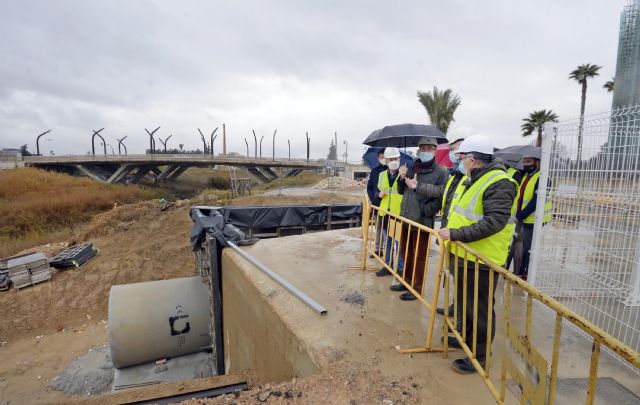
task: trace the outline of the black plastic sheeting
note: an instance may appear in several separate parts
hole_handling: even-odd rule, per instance
[[[198,250],[205,239],[207,233],[211,234],[217,241],[220,246],[227,247],[227,240],[241,246],[254,244],[259,240],[255,238],[250,238],[242,231],[232,224],[227,222],[219,210],[213,209],[205,210],[195,207],[190,210],[190,215],[193,221],[193,225],[190,238],[191,245],[194,251]]]
[[[334,222],[355,219],[360,221],[362,214],[362,204],[322,204],[318,205],[298,205],[267,207],[194,207],[191,211],[191,217],[194,222],[191,237],[191,242],[195,250],[203,240],[205,231],[212,232],[224,247],[227,239],[239,245],[255,243],[255,239],[251,239],[242,231],[237,228],[248,229],[275,229],[281,227],[294,227],[303,226],[311,228],[318,228],[326,226],[329,221]]]
[[[266,229],[290,226],[321,226],[325,225],[328,219],[329,211],[331,216],[331,221],[347,220],[353,218],[361,218],[362,212],[362,206],[359,204],[334,204],[330,205],[310,205],[288,206],[266,207],[225,207],[220,210],[225,219],[229,222],[240,228],[260,229]]]

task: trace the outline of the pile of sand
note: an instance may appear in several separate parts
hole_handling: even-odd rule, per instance
[[[357,180],[351,179],[343,176],[327,177],[316,184],[311,188],[323,190],[330,189],[344,189],[359,186],[366,185],[366,181],[361,180]]]

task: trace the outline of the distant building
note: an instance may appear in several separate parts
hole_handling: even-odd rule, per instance
[[[16,157],[21,156],[21,151],[20,149],[10,148],[3,148],[1,149],[0,150],[0,156],[7,157]]]
[[[615,109],[640,104],[640,20],[639,16],[640,6],[640,0],[628,0],[627,4],[624,8],[621,14],[618,50],[612,108]]]

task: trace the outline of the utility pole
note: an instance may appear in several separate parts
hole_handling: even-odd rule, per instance
[[[260,153],[260,159],[262,159],[262,143],[264,138],[264,134],[262,137],[261,135],[260,144],[260,149],[259,147]]]
[[[338,131],[334,132],[334,138],[335,136],[334,140],[335,138],[334,144],[336,148],[336,158],[338,157],[337,148],[338,143],[337,136],[337,132]]]
[[[102,142],[104,149],[104,153],[106,156],[106,143],[104,139],[100,134],[101,131],[105,129],[103,128],[100,129],[96,131],[95,130],[93,131],[92,140],[92,153],[95,157],[95,145],[94,140],[95,142],[95,136],[98,136],[102,141]]]
[[[307,162],[309,161],[310,153],[310,138],[308,134],[308,132],[306,132],[306,136],[307,152],[307,159],[306,157]]]
[[[204,147],[203,154],[204,155],[208,154],[207,153],[207,145],[206,140],[200,128],[197,128],[199,133],[200,133],[201,139],[203,143],[203,149]]]
[[[160,137],[159,139],[162,144],[163,144],[164,148],[164,152],[166,155],[167,150],[166,146],[167,142],[172,136],[172,134],[171,134],[163,141]]]
[[[36,153],[39,157],[40,154],[39,145],[39,139],[43,136],[52,131],[53,130],[48,130],[38,135],[36,141]]]
[[[287,140],[288,144],[288,159],[291,160],[291,148],[290,141],[289,139]]]
[[[246,145],[246,153],[248,159],[249,157],[249,147],[248,142],[245,136],[244,140]]]
[[[348,143],[346,139],[343,142],[345,146],[345,150],[344,154],[345,164],[347,163],[348,155]]]
[[[272,160],[275,161],[275,139],[277,131],[277,129],[274,130],[273,139],[272,156]]]
[[[255,130],[252,130],[254,138],[254,158],[257,159],[257,137],[255,133]]]
[[[223,155],[225,155],[227,154],[226,141],[226,124],[223,123]]]
[[[216,136],[214,136],[215,132],[219,129],[218,128],[217,126],[211,134],[210,139],[210,144],[211,154],[213,157],[214,153],[213,148],[213,144],[216,138],[217,138],[217,134]]]
[[[145,128],[145,130],[149,136],[150,138],[150,154],[154,154],[155,152],[155,140],[153,136],[160,128],[160,126],[159,126],[151,132]]]
[[[119,139],[115,138],[118,140],[118,146],[119,154],[121,154],[121,144],[123,148],[124,146],[125,154],[126,156],[127,154],[127,149],[124,143],[123,144],[123,140],[127,138],[127,136],[122,137],[124,138]]]

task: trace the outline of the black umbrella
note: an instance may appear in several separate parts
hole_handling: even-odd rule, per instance
[[[524,244],[522,228],[522,224],[518,223],[516,226],[516,229],[513,236],[512,245],[512,256],[514,273],[517,275],[523,263],[524,253]]]
[[[507,166],[515,168],[519,170],[523,170],[522,159],[524,157],[533,157],[539,159],[541,158],[541,148],[531,145],[516,145],[501,149],[495,152],[494,156],[501,158]]]
[[[372,132],[362,144],[379,147],[418,147],[420,139],[427,137],[435,138],[438,144],[449,143],[444,134],[437,128],[431,125],[411,124],[398,124],[385,127]]]

